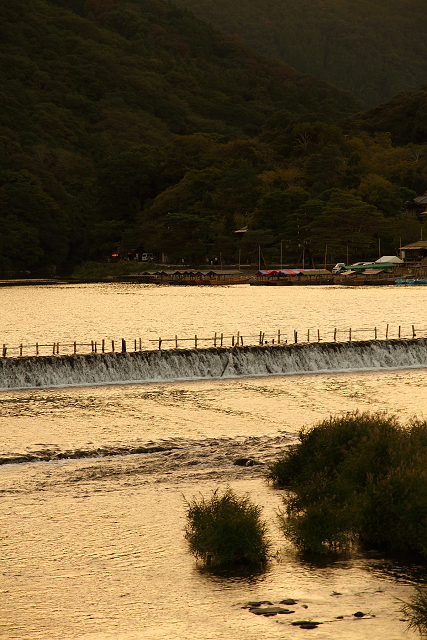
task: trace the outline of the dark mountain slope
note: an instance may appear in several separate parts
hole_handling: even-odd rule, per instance
[[[265,54],[282,59],[302,73],[310,73],[339,87],[349,90],[363,100],[368,108],[391,98],[397,91],[414,89],[427,80],[427,47],[424,27],[427,15],[425,0],[247,0],[244,4],[237,0],[177,0],[178,4],[194,11],[196,15],[225,32],[240,35],[248,45]]]
[[[389,101],[369,110],[348,118],[346,128],[358,132],[364,131],[372,135],[379,132],[389,133],[394,144],[399,145],[404,145],[411,143],[424,146],[427,142],[427,85],[425,84],[415,91],[409,92],[400,91]]]
[[[90,236],[87,231],[99,217],[98,196],[94,186],[106,160],[142,144],[161,147],[176,136],[197,133],[220,134],[229,138],[247,138],[257,134],[266,120],[278,111],[285,110],[295,117],[313,117],[332,122],[358,110],[360,105],[353,96],[314,78],[299,74],[289,66],[256,54],[236,38],[224,37],[186,11],[157,0],[136,0],[132,2],[116,2],[112,0],[65,0],[56,2],[44,0],[0,0],[0,268],[61,265],[81,259],[104,239],[99,235]],[[128,209],[137,212],[146,197],[155,197],[156,191],[146,166],[140,197]],[[114,222],[110,236],[116,234]]]

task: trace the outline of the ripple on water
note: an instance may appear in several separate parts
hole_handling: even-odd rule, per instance
[[[378,559],[360,556],[321,565],[300,558],[285,544],[275,525],[275,514],[280,504],[280,493],[267,487],[261,479],[229,479],[232,486],[237,492],[249,492],[254,501],[262,505],[277,554],[265,572],[257,575],[213,575],[199,569],[188,552],[183,534],[185,505],[184,500],[199,492],[207,494],[217,486],[219,478],[196,480],[176,477],[158,482],[158,476],[133,475],[129,458],[100,460],[86,467],[81,460],[55,464],[63,467],[59,475],[74,477],[73,484],[56,482],[55,474],[42,484],[43,471],[48,465],[19,465],[34,489],[23,496],[11,493],[3,496],[2,520],[7,533],[3,541],[3,628],[7,638],[74,638],[113,637],[120,630],[119,637],[128,640],[134,637],[176,639],[195,637],[204,640],[220,637],[255,640],[260,637],[300,639],[301,630],[290,623],[297,620],[312,619],[323,622],[316,634],[323,638],[364,640],[369,637],[385,640],[410,638],[397,610],[396,597],[408,598],[412,590],[411,577],[391,560],[385,571]],[[249,601],[267,600],[277,605],[285,598],[295,598],[294,614],[266,618],[253,615],[245,606]],[[10,480],[19,475],[18,465],[8,465]],[[367,615],[358,622],[352,614],[363,610]]]

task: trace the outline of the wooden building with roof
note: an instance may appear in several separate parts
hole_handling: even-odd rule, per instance
[[[404,206],[406,213],[415,217],[422,223],[427,220],[427,191],[423,195],[415,198],[413,200],[404,202]]]
[[[421,240],[401,247],[400,252],[400,256],[404,261],[405,263],[427,265],[427,240]],[[426,214],[427,217],[427,211]]]

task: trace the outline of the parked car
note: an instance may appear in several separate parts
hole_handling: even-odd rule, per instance
[[[332,272],[332,273],[337,274],[339,274],[347,270],[345,268],[345,263],[338,263],[333,267]]]
[[[144,262],[153,262],[155,259],[155,255],[152,253],[143,253],[141,257],[141,261]]]

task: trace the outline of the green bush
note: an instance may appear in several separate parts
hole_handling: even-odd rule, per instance
[[[421,635],[426,636],[427,634],[427,588],[416,587],[416,592],[409,603],[404,603],[400,610],[408,619],[408,627],[419,631]]]
[[[187,505],[187,517],[186,538],[189,543],[191,553],[198,559],[202,560],[206,566],[252,565],[262,565],[267,561],[271,544],[267,538],[267,525],[261,518],[261,507],[253,504],[247,496],[238,496],[228,487],[221,495],[219,489],[215,490],[209,499],[201,498],[194,498]]]
[[[414,551],[427,556],[427,422],[413,421],[404,429],[394,417],[380,413],[372,414],[355,412],[342,417],[331,417],[308,430],[300,431],[298,444],[290,447],[286,455],[270,466],[267,478],[277,486],[286,487],[285,508],[279,515],[281,527],[285,535],[302,549],[318,552],[345,550],[358,542],[401,551]]]

